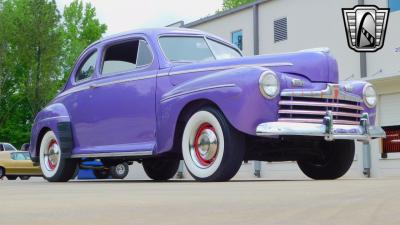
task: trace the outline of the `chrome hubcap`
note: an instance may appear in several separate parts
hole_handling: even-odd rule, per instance
[[[192,159],[198,167],[202,168],[206,168],[212,165],[218,153],[218,138],[215,131],[214,127],[208,123],[204,123],[195,131],[190,139],[191,139],[190,147],[190,151]]]
[[[44,156],[45,165],[47,170],[50,171],[54,171],[56,168],[59,162],[60,148],[57,142],[58,141],[52,140],[49,145],[47,151]]]
[[[120,164],[118,164],[115,169],[117,174],[119,175],[123,175],[125,171],[125,169],[124,165]]]

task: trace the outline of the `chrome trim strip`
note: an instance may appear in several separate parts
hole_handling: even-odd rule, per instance
[[[326,115],[326,111],[322,111],[306,110],[293,110],[287,109],[289,110],[283,109],[285,110],[279,110],[278,113],[281,114],[290,114],[309,115]],[[361,114],[352,113],[340,112],[332,111],[332,115],[335,116],[353,117],[357,118],[361,118]]]
[[[61,93],[57,96],[55,97],[57,98],[73,93],[94,88],[111,85],[114,84],[123,83],[133,81],[148,79],[157,77],[157,75],[145,75],[147,76],[135,77],[120,80],[116,80],[102,83],[98,80],[94,80],[90,82],[83,86],[80,86],[74,87],[66,91]],[[95,81],[99,82],[94,84]],[[105,79],[107,78],[102,78]]]
[[[98,153],[80,154],[75,154],[70,157],[72,158],[94,158],[113,157],[120,157],[139,156],[148,156],[153,155],[153,152],[151,151],[140,151],[136,152],[122,152],[104,153]]]
[[[325,107],[329,107],[342,108],[360,110],[364,110],[364,108],[360,106],[356,105],[345,104],[341,103],[336,103],[318,102],[300,101],[291,101],[283,100],[279,102],[279,105],[283,105],[292,106],[290,105],[299,106],[310,106]]]
[[[219,85],[211,86],[203,88],[200,88],[188,91],[181,92],[167,96],[162,99],[161,98],[161,102],[164,102],[176,97],[193,93],[198,92],[214,89],[228,87],[236,87],[236,85],[234,84],[222,84],[224,85]]]
[[[293,66],[293,63],[287,62],[278,62],[280,63],[276,63],[256,64],[243,64],[227,66],[219,66],[204,68],[195,69],[172,72],[171,71],[170,75],[179,75],[189,73],[202,72],[211,71],[224,70],[238,68],[245,66],[254,66],[267,67],[286,66]]]
[[[279,118],[278,121],[281,122],[286,122],[303,123],[319,123],[319,124],[323,122],[323,119],[310,119],[292,118]],[[356,121],[340,120],[333,120],[333,123],[336,124],[354,125],[357,125],[361,122]]]
[[[58,116],[54,117],[51,117],[40,120],[37,122],[40,122],[53,119],[64,118],[68,118],[69,120],[69,116]]]
[[[363,102],[362,98],[359,96],[353,94],[347,93],[340,89],[340,85],[338,84],[328,84],[326,89],[324,90],[319,91],[299,90],[283,91],[281,92],[281,96],[290,97],[299,97],[312,98],[333,99],[347,100],[348,101]]]
[[[376,138],[383,138],[387,136],[381,127],[373,126],[351,125],[331,125],[333,126],[328,128],[329,132],[327,134],[327,126],[323,124],[304,123],[282,122],[266,122],[258,125],[256,129],[256,135],[265,137],[276,136],[307,136],[324,137],[328,141],[339,139],[365,141]]]
[[[107,79],[104,76],[86,83],[81,86],[72,87],[66,91],[61,93],[55,97],[56,99],[63,96],[71,94],[77,92],[90,89],[91,88],[95,88],[114,84],[146,79],[166,76],[173,75],[180,75],[188,73],[200,72],[213,71],[229,69],[237,68],[245,66],[259,66],[263,67],[282,66],[291,66],[294,64],[286,62],[280,63],[258,64],[243,64],[232,66],[224,66],[212,67],[197,69],[188,70],[180,71],[169,73],[161,73],[153,75],[146,75],[146,76],[127,78],[129,79],[118,80],[96,84],[92,84],[95,82],[100,82],[99,78],[100,79]]]

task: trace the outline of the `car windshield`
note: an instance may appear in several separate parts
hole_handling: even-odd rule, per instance
[[[222,59],[237,58],[242,56],[238,51],[233,48],[213,40],[208,39],[208,42],[204,37],[174,36],[164,36],[159,38],[161,47],[165,55],[170,61],[175,62],[197,62],[214,60],[218,59]]]

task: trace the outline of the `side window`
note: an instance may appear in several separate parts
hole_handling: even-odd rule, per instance
[[[102,75],[108,75],[131,71],[143,66],[148,65],[152,62],[153,58],[150,48],[145,40],[133,40],[113,45],[107,48],[104,56],[102,70]]]
[[[140,40],[139,43],[139,47],[137,59],[137,64],[136,62],[137,67],[142,66],[148,65],[152,62],[153,58],[150,48],[145,40]]]
[[[0,151],[4,151],[4,148],[2,144],[0,144]]]
[[[81,81],[89,78],[94,74],[95,70],[96,63],[97,57],[97,52],[98,51],[94,52],[82,63],[80,68],[78,72],[75,77],[75,82]]]

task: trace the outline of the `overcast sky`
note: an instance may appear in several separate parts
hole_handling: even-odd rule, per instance
[[[98,18],[108,26],[107,34],[113,34],[138,28],[153,27],[162,27],[180,20],[183,20],[187,23],[215,13],[215,11],[222,8],[222,0],[139,0],[84,0],[84,2],[90,2],[96,9]],[[56,1],[61,12],[65,5],[67,5],[73,1],[71,0],[56,0]]]

